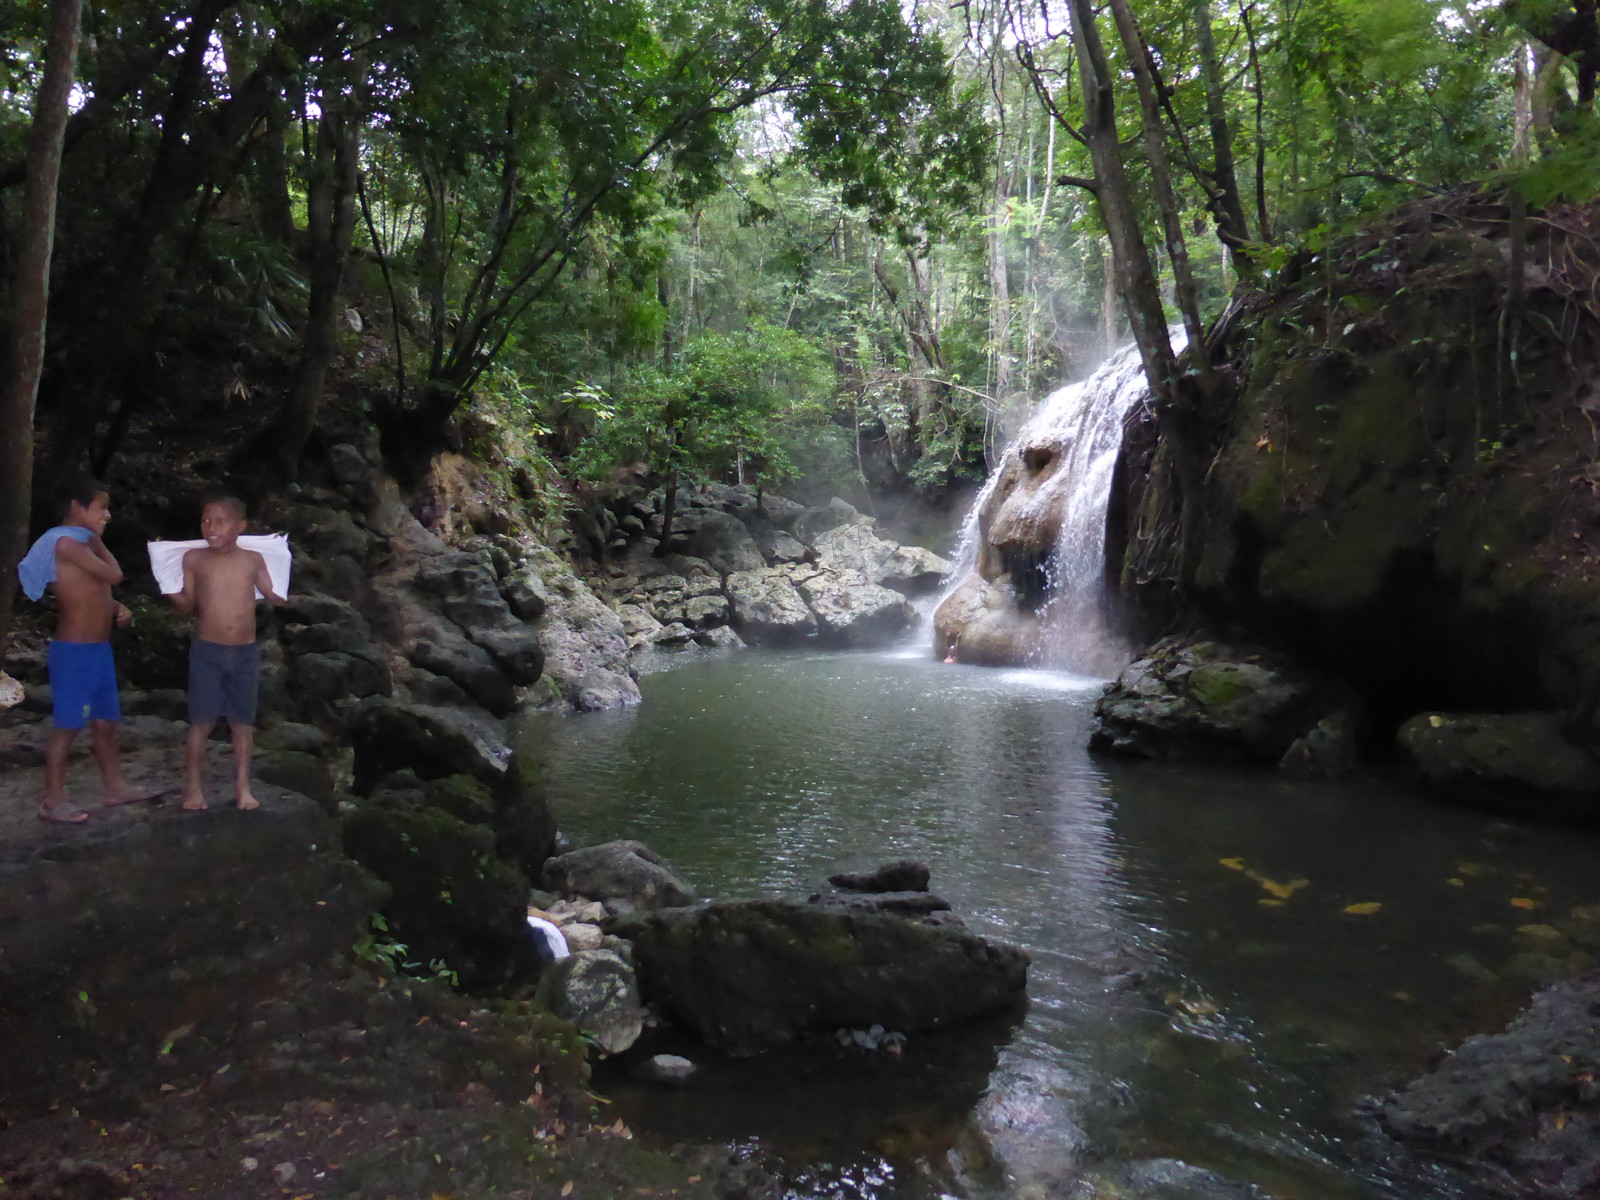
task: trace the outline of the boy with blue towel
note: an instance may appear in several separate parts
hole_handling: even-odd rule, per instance
[[[58,625],[47,656],[55,723],[46,745],[45,790],[37,813],[43,820],[81,825],[90,814],[72,804],[65,792],[65,769],[71,744],[80,730],[91,725],[94,756],[101,774],[107,807],[153,799],[155,795],[133,789],[122,772],[116,732],[121,715],[110,636],[113,625],[124,627],[131,623],[131,611],[113,599],[111,588],[123,580],[122,570],[100,537],[110,519],[109,494],[103,485],[87,478],[70,481],[59,490],[61,523],[39,537],[17,568],[24,593],[37,602],[54,583],[59,611]]]

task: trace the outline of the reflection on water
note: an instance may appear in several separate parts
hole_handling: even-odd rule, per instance
[[[1291,1198],[1457,1195],[1451,1183],[1387,1152],[1350,1116],[1356,1103],[1424,1065],[1465,1032],[1499,1023],[1539,981],[1587,966],[1600,935],[1589,837],[1510,825],[1425,802],[1383,783],[1301,784],[1267,773],[1109,762],[1083,752],[1097,682],[1062,673],[986,671],[891,655],[747,653],[648,676],[642,709],[569,718],[535,716],[523,742],[540,749],[559,822],[579,841],[634,837],[664,853],[702,894],[729,897],[814,888],[825,874],[904,856],[929,862],[935,889],[978,929],[1028,947],[1031,1009],[1020,1029],[914,1040],[903,1062],[814,1053],[709,1066],[702,1084],[669,1097],[613,1080],[611,1095],[641,1133],[669,1139],[759,1140],[782,1154],[790,1193],[807,1196],[1112,1195],[1095,1184],[1148,1159],[1179,1159]]]

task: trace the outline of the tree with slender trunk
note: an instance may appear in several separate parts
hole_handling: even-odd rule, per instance
[[[44,70],[30,134],[14,288],[7,369],[0,415],[0,663],[9,649],[18,578],[15,570],[24,552],[29,530],[34,451],[33,424],[44,353],[58,182],[70,94],[75,75],[81,20],[81,0],[52,0]]]

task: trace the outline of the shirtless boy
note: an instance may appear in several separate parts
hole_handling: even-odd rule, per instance
[[[108,491],[94,480],[69,480],[60,490],[61,524],[41,538],[22,566],[25,588],[30,564],[41,595],[45,582],[53,582],[59,611],[58,624],[47,654],[53,701],[53,726],[46,744],[45,787],[38,816],[54,823],[79,824],[88,820],[89,813],[72,805],[65,792],[65,773],[70,746],[83,726],[90,725],[93,752],[103,783],[105,804],[111,806],[151,799],[152,794],[133,789],[122,772],[117,737],[121,713],[110,636],[113,625],[124,627],[131,623],[131,612],[112,597],[112,587],[123,581],[123,573],[101,537],[111,517]]]
[[[209,499],[202,508],[201,532],[208,546],[187,551],[183,560],[183,588],[172,597],[179,611],[197,613],[197,635],[191,646],[189,682],[190,727],[186,747],[182,808],[192,811],[206,810],[201,775],[205,745],[219,716],[229,719],[235,765],[236,806],[243,811],[259,807],[251,791],[250,774],[260,670],[260,648],[256,638],[255,594],[258,589],[274,606],[286,601],[274,592],[263,555],[236,544],[246,528],[246,510],[242,501],[228,495]]]

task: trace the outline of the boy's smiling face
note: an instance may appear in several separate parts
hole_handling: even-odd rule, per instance
[[[102,492],[94,497],[90,504],[84,505],[75,500],[69,503],[65,523],[86,528],[96,535],[102,535],[111,517],[109,505],[109,494]]]
[[[224,503],[213,503],[205,506],[202,512],[201,527],[202,535],[211,549],[224,549],[232,547],[246,527],[246,521],[231,506]]]

